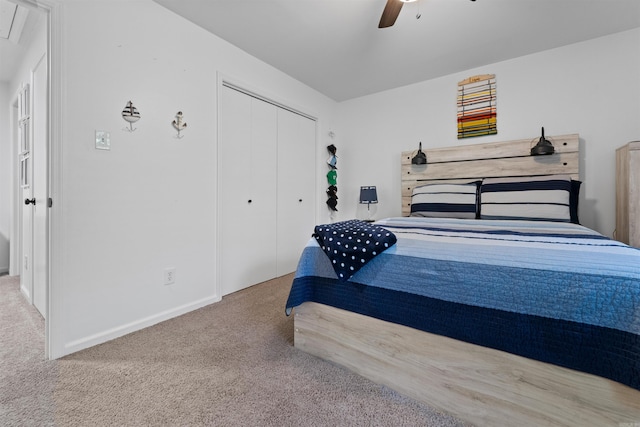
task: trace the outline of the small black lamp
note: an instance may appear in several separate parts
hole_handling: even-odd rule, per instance
[[[427,159],[426,154],[422,151],[421,146],[421,141],[419,144],[419,149],[416,155],[412,158],[411,163],[415,165],[420,165],[427,164]]]
[[[360,193],[359,204],[367,204],[367,210],[370,211],[370,204],[376,204],[378,203],[376,186],[362,186],[360,189]],[[367,221],[371,221],[370,216],[370,212],[368,215]]]
[[[549,155],[554,153],[555,149],[551,142],[545,139],[544,132],[544,127],[542,127],[542,135],[539,140],[537,144],[531,149],[530,153],[532,156],[545,155]]]

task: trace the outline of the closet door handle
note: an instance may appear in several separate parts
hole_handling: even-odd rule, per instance
[[[248,203],[252,203],[252,199],[250,199],[249,198]]]
[[[30,199],[25,199],[25,205],[33,204],[35,207],[36,203],[36,199],[34,198]]]
[[[304,199],[299,199],[299,202],[302,202],[303,200]]]

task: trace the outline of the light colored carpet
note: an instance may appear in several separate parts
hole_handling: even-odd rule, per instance
[[[18,292],[16,278],[0,277],[0,337],[2,341],[0,372],[0,425],[5,426],[241,426],[459,426],[463,423],[332,364],[293,348],[293,317],[285,317],[284,308],[292,277],[284,276],[224,297],[222,301],[199,310],[52,362],[43,359],[43,321]]]
[[[44,320],[33,306],[29,304],[19,289],[19,278],[14,276],[1,276],[0,281],[0,426],[54,426],[54,406],[53,399],[57,375],[57,362],[44,359]]]

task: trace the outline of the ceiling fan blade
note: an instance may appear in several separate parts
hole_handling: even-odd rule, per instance
[[[395,22],[402,8],[404,3],[400,0],[387,0],[386,4],[381,17],[378,28],[384,28],[392,26]]]

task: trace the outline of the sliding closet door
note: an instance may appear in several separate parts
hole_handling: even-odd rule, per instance
[[[277,275],[280,276],[295,271],[302,251],[312,234],[315,223],[315,150],[316,122],[300,115],[283,109],[278,109],[278,174],[277,197],[278,201],[277,224],[277,256],[278,262]]]
[[[261,282],[276,277],[276,252],[274,248],[276,237],[276,195],[277,173],[277,107],[230,88],[223,86],[220,113],[219,166],[220,240],[220,275],[222,296]]]

